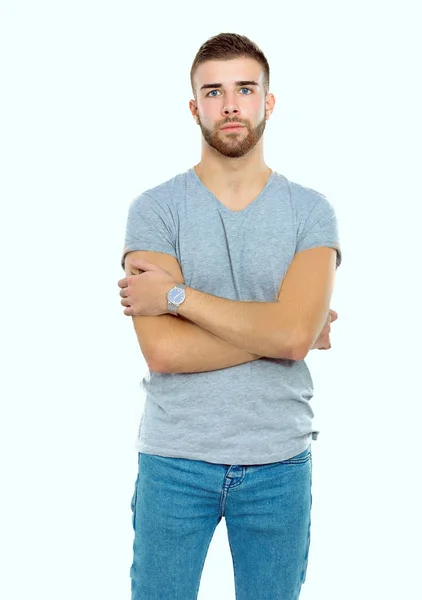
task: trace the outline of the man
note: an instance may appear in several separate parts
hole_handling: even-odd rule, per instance
[[[330,321],[339,316],[328,308],[341,255],[334,209],[322,194],[294,183],[265,165],[263,154],[263,132],[276,102],[269,90],[269,65],[262,51],[245,36],[221,33],[205,42],[196,55],[190,72],[193,91],[190,112],[202,131],[202,160],[193,168],[140,195],[130,204],[122,263],[127,276],[118,282],[125,315],[132,317],[139,344],[150,371],[142,382],[147,398],[138,436],[138,474],[133,497],[134,557],[131,569],[132,600],[195,600],[212,533],[224,515],[233,561],[237,600],[292,600],[298,598],[306,573],[310,539],[311,485],[311,442],[319,433],[312,428],[312,380],[304,359],[311,348],[329,348]]]

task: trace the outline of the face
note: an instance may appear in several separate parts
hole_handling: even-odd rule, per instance
[[[257,61],[251,58],[243,57],[225,61],[207,61],[199,65],[194,76],[196,100],[190,100],[190,108],[193,116],[200,127],[205,140],[208,144],[222,155],[233,158],[242,157],[255,147],[261,138],[265,129],[266,123],[273,109],[275,101],[273,95],[265,93],[263,68]]]

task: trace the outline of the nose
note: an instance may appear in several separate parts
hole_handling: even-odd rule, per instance
[[[234,101],[234,99],[227,99],[227,103],[223,106],[222,111],[223,116],[238,115],[240,114],[240,110],[238,106]]]
[[[223,109],[222,113],[226,116],[233,115],[237,115],[241,112],[240,111],[237,106],[232,106],[226,105]]]

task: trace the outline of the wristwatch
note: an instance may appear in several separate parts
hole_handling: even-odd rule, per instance
[[[168,308],[168,312],[176,316],[178,316],[177,310],[181,303],[185,300],[186,296],[185,289],[187,286],[184,284],[177,284],[171,288],[167,294]]]

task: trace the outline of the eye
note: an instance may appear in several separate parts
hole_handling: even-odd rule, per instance
[[[214,92],[219,93],[219,90],[213,90],[211,91],[206,95],[212,97],[217,97],[213,94],[216,93]]]
[[[248,94],[253,92],[252,91],[250,88],[242,87],[244,88],[240,88],[241,93],[243,91],[241,90],[245,90],[248,92],[245,94],[241,94],[244,95],[250,95]]]

